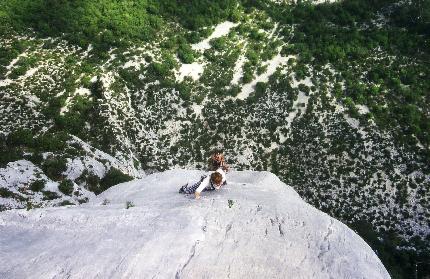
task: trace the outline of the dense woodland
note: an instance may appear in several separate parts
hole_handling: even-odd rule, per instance
[[[107,65],[117,72],[118,77],[112,85],[112,100],[124,101],[124,87],[136,93],[130,96],[136,116],[131,116],[119,108],[115,116],[125,124],[121,136],[142,145],[133,149],[144,169],[165,170],[172,166],[189,166],[204,167],[205,158],[211,148],[224,141],[224,149],[232,154],[240,142],[256,139],[264,148],[269,148],[272,141],[280,141],[274,134],[284,121],[285,113],[265,104],[273,101],[291,110],[298,92],[304,92],[311,100],[301,120],[291,126],[293,136],[269,156],[259,147],[253,148],[255,161],[248,165],[230,161],[239,169],[269,170],[277,174],[314,205],[346,223],[360,234],[378,254],[393,278],[414,278],[415,263],[429,261],[429,236],[416,236],[405,240],[396,229],[382,230],[370,222],[372,217],[354,220],[349,207],[339,213],[337,208],[318,201],[323,196],[312,193],[315,181],[338,171],[341,179],[362,186],[355,177],[344,178],[349,171],[363,172],[359,179],[365,181],[375,168],[386,168],[388,173],[396,160],[403,160],[408,169],[430,173],[430,1],[416,0],[402,3],[392,0],[345,0],[338,3],[313,5],[304,0],[290,6],[269,1],[210,0],[163,1],[147,0],[133,1],[3,0],[0,9],[0,37],[9,39],[16,35],[33,36],[34,40],[13,40],[10,45],[0,43],[0,78],[18,79],[41,61],[36,55],[19,58],[15,68],[8,74],[7,66],[23,52],[37,48],[40,43],[51,60],[59,61],[61,54],[52,53],[57,43],[45,38],[61,38],[71,46],[84,50],[90,49],[91,56],[83,60],[73,53],[63,60],[64,68],[73,70],[55,80],[55,86],[49,90],[38,89],[33,92],[45,105],[40,109],[41,115],[14,127],[14,114],[8,114],[3,119],[11,128],[0,134],[0,167],[24,157],[38,165],[54,180],[61,181],[61,174],[65,167],[64,159],[82,155],[79,150],[65,144],[70,133],[109,153],[130,153],[113,135],[119,132],[107,119],[107,90],[102,81],[103,70],[99,68],[116,55],[114,62]],[[375,123],[378,130],[391,135],[395,146],[406,152],[396,159],[389,154],[382,154],[376,163],[368,165],[345,161],[338,165],[310,160],[300,150],[310,150],[322,158],[327,155],[319,147],[324,144],[311,140],[325,137],[319,128],[309,128],[317,122],[309,115],[324,105],[328,108],[327,91],[348,109],[347,113],[364,125]],[[301,84],[299,89],[291,88],[291,80],[277,72],[266,82],[257,83],[254,93],[245,101],[228,99],[238,95],[241,86],[265,71],[264,63],[276,55],[279,47],[283,56],[294,55],[298,58],[287,62],[297,79],[313,78],[314,88]],[[146,127],[162,127],[179,112],[172,107],[172,102],[187,112],[177,118],[193,121],[192,125],[183,125],[179,141],[171,147],[168,135],[156,143],[135,133],[132,118],[144,118]],[[338,155],[345,153],[358,156],[364,148],[358,137],[339,125],[341,132],[328,135],[332,145],[327,147],[328,153]],[[235,34],[210,41],[211,48],[199,54],[190,47],[210,35],[213,25],[226,20],[239,24],[234,30]],[[98,193],[117,183],[132,179],[117,170],[113,170],[102,180],[88,173],[80,178],[92,191]],[[209,62],[198,83],[191,79],[175,80],[174,72],[181,63],[188,64],[201,59]],[[424,178],[413,181],[396,181],[396,202],[405,205],[410,187],[424,197],[430,192]],[[152,50],[143,56],[145,65],[135,69],[118,67],[133,55],[135,45]],[[243,66],[243,76],[237,86],[230,86],[235,65],[242,53],[244,48],[246,61]],[[66,113],[60,112],[78,85],[88,88],[91,97],[77,96]],[[204,121],[193,115],[191,106],[209,100],[202,112]],[[419,279],[430,273],[430,265],[423,263],[419,266]],[[12,98],[0,89],[0,103],[12,102]],[[59,190],[70,193],[70,183],[65,180]],[[262,117],[245,123],[250,111]],[[370,113],[360,114],[356,108],[361,105],[368,107]],[[267,34],[274,29],[279,35],[269,42]],[[46,161],[40,156],[44,152],[51,152],[55,155]],[[326,181],[323,193],[339,181]],[[21,114],[26,113],[22,100],[16,104]],[[407,216],[412,208],[403,208],[400,213]],[[241,135],[241,127],[247,127],[249,134]],[[260,136],[262,128],[272,135]],[[0,196],[12,195],[2,189]],[[380,150],[375,150],[372,156],[377,158]],[[422,204],[429,205],[429,201],[423,197]],[[234,139],[221,135],[239,135]],[[94,81],[89,81],[93,74],[98,78]],[[10,87],[10,92],[22,89]],[[343,200],[350,198],[343,192]],[[49,130],[42,129],[48,122]],[[338,167],[343,164],[347,166],[343,170]],[[38,183],[30,186],[39,189]],[[375,135],[375,141],[383,141]],[[248,44],[245,48],[241,40]]]

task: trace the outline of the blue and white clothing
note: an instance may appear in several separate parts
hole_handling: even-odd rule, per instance
[[[180,193],[191,194],[198,192],[196,193],[201,193],[202,191],[206,191],[217,190],[221,187],[214,184],[211,180],[211,176],[212,172],[208,175],[204,176],[203,175],[199,181],[191,185],[185,184],[187,185],[182,186],[180,190]],[[221,185],[224,185],[226,182],[226,176],[225,172],[222,168],[218,168],[215,172],[219,172],[222,176],[222,180]]]

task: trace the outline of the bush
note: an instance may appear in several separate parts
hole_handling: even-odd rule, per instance
[[[214,39],[213,38],[210,42],[210,44],[215,50],[220,51],[224,50],[227,46],[227,42],[226,38],[222,37]]]
[[[168,65],[163,63],[163,64],[155,62],[153,62],[149,67],[148,72],[152,77],[160,79],[163,79],[169,75],[170,71]]]
[[[130,209],[128,208],[133,207],[136,206],[132,203],[134,202],[128,201],[126,203],[126,209]]]
[[[63,172],[67,170],[67,160],[63,158],[53,158],[51,157],[43,163],[42,168],[44,172],[49,178],[53,180],[57,180],[61,177]]]
[[[3,187],[1,188],[0,189],[0,197],[7,198],[13,197],[15,194],[11,191],[8,189],[4,187]]]
[[[67,195],[71,196],[73,192],[74,188],[74,183],[70,180],[66,179],[68,180],[63,180],[59,185],[58,187],[60,191],[66,195]]]
[[[86,186],[87,184],[87,189],[93,192],[97,192],[100,186],[100,179],[97,175],[93,174],[87,174],[89,175],[85,178]]]
[[[97,188],[97,191],[94,191],[95,194],[98,194],[117,184],[133,180],[133,177],[130,176],[126,174],[115,168],[111,168],[107,173],[103,179],[101,179],[100,184],[100,188]]]
[[[66,200],[62,201],[62,202],[57,205],[59,206],[64,206],[71,205],[75,205],[75,204],[68,200]]]
[[[298,89],[304,93],[308,96],[310,91],[310,88],[304,84],[300,83],[298,86]]]
[[[176,85],[176,89],[179,93],[180,98],[185,101],[189,101],[190,100],[192,95],[191,86],[184,82],[183,82]]]
[[[178,50],[178,57],[181,62],[187,64],[193,63],[195,58],[194,57],[194,53],[190,46],[186,44],[181,44]]]
[[[52,200],[60,198],[60,197],[56,192],[48,191],[42,191],[43,195],[44,195],[43,200]]]
[[[256,86],[255,87],[255,98],[258,98],[256,99],[263,97],[265,93],[267,88],[267,84],[263,82],[257,82]]]
[[[89,198],[88,197],[84,197],[86,198],[78,199],[79,204],[87,203],[89,200]]]
[[[99,76],[97,76],[97,80],[93,83],[90,85],[90,89],[91,95],[95,97],[97,99],[102,99],[104,95],[104,91],[105,91],[103,83]]]
[[[30,146],[32,145],[34,136],[31,130],[27,129],[19,129],[9,134],[6,141],[9,146]]]
[[[44,159],[43,160],[43,155],[39,153],[34,153],[29,156],[25,158],[34,164],[38,166],[41,165]]]
[[[31,191],[35,192],[39,192],[43,190],[45,186],[45,181],[43,180],[37,180],[33,182],[32,182],[29,187]]]
[[[35,147],[40,150],[43,151],[63,151],[67,146],[67,142],[70,138],[70,137],[67,133],[63,132],[60,132],[56,133],[46,133],[36,138],[35,143]]]
[[[247,83],[251,82],[254,76],[253,73],[252,69],[248,67],[244,67],[244,69],[242,79],[242,83],[246,84]]]
[[[0,168],[5,168],[9,162],[17,161],[18,160],[22,158],[22,152],[21,152],[15,148],[11,148],[4,150],[0,149]]]

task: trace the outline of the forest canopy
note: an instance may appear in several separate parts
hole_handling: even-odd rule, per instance
[[[154,39],[162,27],[166,23],[165,18],[172,19],[187,28],[195,30],[201,27],[214,24],[228,17],[237,4],[237,0],[222,0],[218,1],[200,0],[190,0],[182,1],[164,0],[160,1],[154,0],[119,1],[107,0],[78,0],[74,1],[68,0],[4,0],[0,9],[0,32],[5,32],[10,28],[16,31],[31,28],[43,36],[54,36],[65,35],[68,40],[81,46],[85,46],[91,43],[97,46],[106,47],[124,44],[128,41],[142,40],[147,41]]]

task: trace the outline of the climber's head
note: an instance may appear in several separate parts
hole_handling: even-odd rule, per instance
[[[221,186],[222,181],[222,177],[221,173],[217,172],[215,172],[211,174],[211,181],[215,184],[219,186],[220,184]]]

